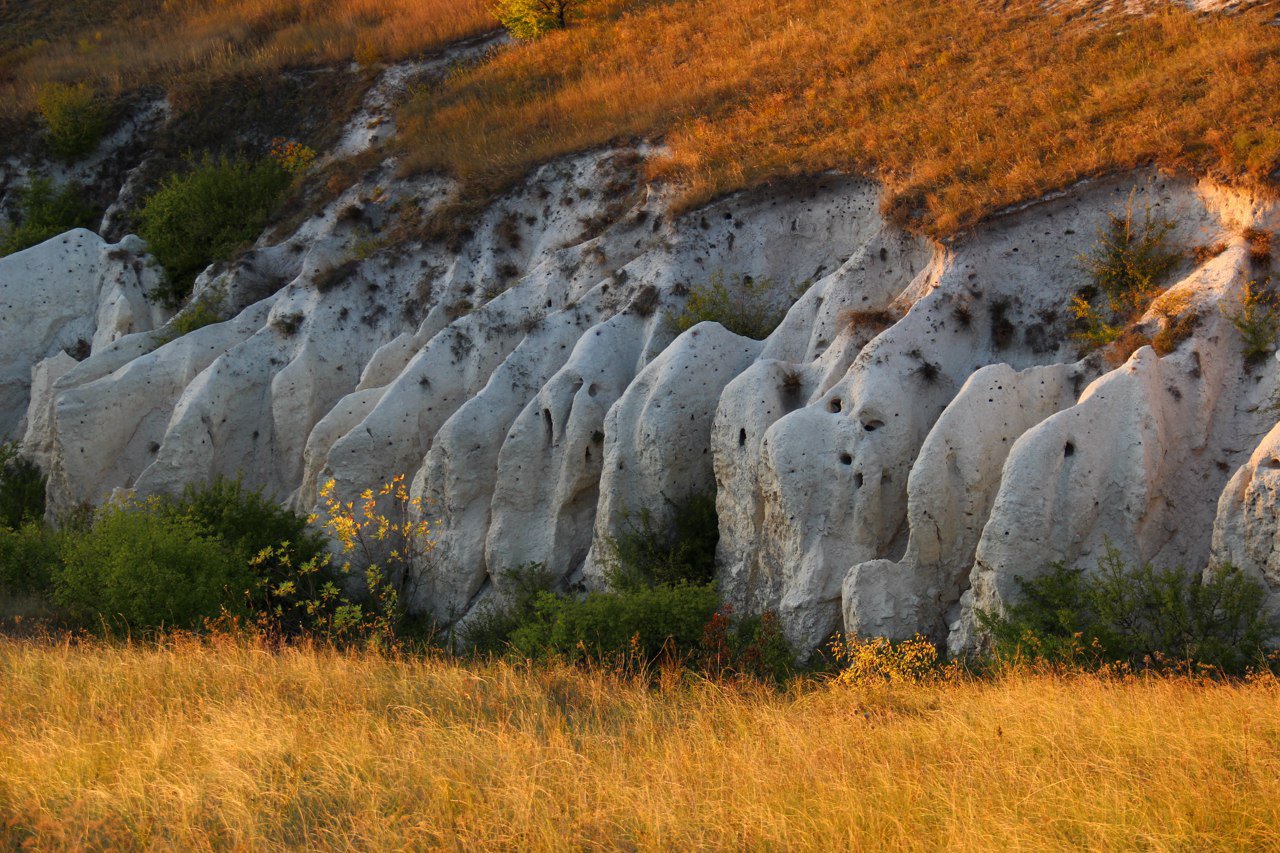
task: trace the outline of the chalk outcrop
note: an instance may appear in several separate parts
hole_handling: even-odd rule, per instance
[[[158,272],[145,261],[142,242],[132,237],[112,246],[88,230],[76,230],[0,260],[0,374],[0,436],[20,433],[21,421],[29,404],[34,370],[44,359],[80,357],[105,348],[126,335],[155,329],[167,316],[144,297],[158,282]],[[48,385],[50,370],[43,370],[36,381]]]
[[[157,276],[136,237],[113,246],[80,230],[0,262],[0,434],[18,437],[48,472],[53,512],[126,489],[166,493],[215,476],[239,476],[299,509],[311,509],[329,479],[344,499],[403,473],[438,525],[432,565],[405,590],[412,607],[450,624],[502,603],[519,571],[537,563],[565,589],[605,585],[607,545],[643,513],[662,524],[688,496],[714,490],[719,517],[718,584],[738,612],[774,611],[797,646],[814,647],[837,629],[900,637],[921,633],[961,651],[981,642],[977,613],[998,610],[1018,594],[1018,581],[1057,561],[1089,567],[1108,543],[1134,559],[1199,566],[1230,559],[1280,591],[1276,498],[1275,360],[1246,370],[1229,314],[1264,263],[1239,234],[1280,224],[1268,202],[1218,187],[1142,173],[1091,183],[1007,213],[945,246],[902,233],[880,215],[876,185],[837,174],[730,197],[675,217],[661,188],[644,186],[637,174],[646,147],[592,153],[547,165],[491,205],[462,232],[435,240],[396,238],[398,217],[426,218],[450,203],[456,189],[446,178],[398,179],[390,160],[297,229],[201,276],[196,296],[224,319],[186,334],[144,298]],[[1199,316],[1162,356],[1143,346],[1119,366],[1077,355],[1068,300],[1086,282],[1077,260],[1131,196],[1176,223],[1175,242],[1226,249],[1187,260],[1148,318]],[[748,340],[710,322],[676,335],[667,317],[715,275],[759,281],[785,318],[766,341]],[[391,77],[371,97],[384,98],[405,80]]]

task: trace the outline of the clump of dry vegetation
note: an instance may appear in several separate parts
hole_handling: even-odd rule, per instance
[[[1280,687],[1270,675],[1236,683],[1168,676],[1103,676],[1023,670],[992,679],[888,679],[885,685],[811,682],[782,691],[753,682],[695,680],[672,669],[645,677],[561,664],[481,663],[296,647],[278,651],[224,638],[143,644],[0,639],[0,845],[17,848],[365,848],[558,849],[588,847],[825,849],[832,845],[902,849],[1220,848],[1263,849],[1280,846]]]
[[[874,175],[888,185],[887,211],[900,223],[939,235],[951,233],[996,210],[1092,175],[1154,162],[1244,180],[1267,180],[1280,155],[1275,91],[1280,82],[1280,29],[1270,25],[1274,12],[1259,8],[1227,16],[1197,15],[1174,4],[1149,16],[1098,15],[1075,9],[1047,10],[1042,2],[811,0],[747,3],[742,0],[678,0],[664,4],[603,2],[579,26],[495,55],[420,96],[405,110],[403,142],[412,169],[445,169],[482,184],[507,181],[540,161],[619,138],[664,136],[670,152],[650,165],[650,177],[677,180],[684,207],[781,176],[844,168]]]
[[[1070,309],[1076,320],[1075,340],[1085,352],[1103,347],[1106,360],[1114,366],[1125,362],[1133,352],[1153,342],[1139,324],[1152,303],[1163,301],[1161,326],[1168,332],[1162,339],[1162,346],[1176,347],[1175,337],[1181,332],[1184,339],[1194,326],[1173,329],[1182,310],[1160,290],[1164,281],[1178,265],[1182,256],[1169,239],[1177,224],[1146,206],[1139,217],[1132,194],[1123,214],[1108,213],[1108,226],[1100,229],[1097,243],[1078,261],[1093,282],[1071,299]]]

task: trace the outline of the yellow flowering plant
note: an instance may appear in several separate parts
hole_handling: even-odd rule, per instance
[[[869,687],[926,683],[957,678],[961,670],[956,663],[943,663],[934,644],[919,634],[907,640],[895,642],[883,637],[862,638],[854,636],[837,637],[830,645],[832,654],[841,669],[835,680],[839,684],[852,687]]]
[[[335,543],[336,549],[293,568],[283,548],[264,548],[254,560],[265,563],[272,560],[288,569],[288,579],[276,584],[270,592],[277,602],[274,613],[278,623],[301,622],[308,626],[308,633],[327,642],[364,640],[383,647],[394,645],[397,625],[402,617],[401,600],[405,586],[422,573],[434,544],[431,523],[425,514],[426,501],[411,496],[404,475],[397,475],[376,489],[365,489],[356,501],[341,501],[336,494],[336,482],[331,479],[320,488],[321,511],[310,515],[307,522],[318,525]],[[353,601],[342,589],[343,578],[362,571],[367,599],[364,603]]]

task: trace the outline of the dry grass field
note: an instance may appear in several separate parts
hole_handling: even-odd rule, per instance
[[[784,176],[845,168],[876,177],[887,186],[886,210],[896,221],[919,232],[946,237],[1000,209],[1092,176],[1152,163],[1271,188],[1280,157],[1280,30],[1273,1],[1230,14],[1197,14],[1171,2],[1144,16],[1098,11],[1092,2],[1050,8],[1039,0],[773,0],[591,0],[583,23],[535,42],[513,45],[416,96],[403,110],[401,143],[408,171],[443,170],[464,177],[482,198],[545,160],[624,138],[643,137],[664,141],[667,154],[651,162],[650,177],[675,182],[681,207]],[[35,92],[48,82],[89,82],[109,96],[147,85],[208,88],[220,80],[355,59],[366,64],[403,58],[494,27],[487,0],[128,0],[119,4],[1,0],[7,35],[0,36],[0,117],[29,114]]]
[[[272,74],[284,69],[355,60],[365,64],[404,58],[495,27],[486,0],[126,0],[120,3],[102,3],[95,0],[0,0],[0,111],[19,112],[30,109],[36,90],[49,83],[90,83],[101,93],[120,94],[142,86],[189,86],[243,75]]]
[[[409,106],[405,142],[413,169],[445,169],[484,182],[501,182],[546,159],[623,136],[662,137],[671,150],[653,165],[652,176],[678,181],[684,206],[775,177],[840,168],[875,175],[888,186],[888,211],[901,223],[943,237],[992,212],[1089,176],[1153,162],[1255,183],[1269,183],[1280,158],[1280,31],[1273,2],[1233,15],[1197,15],[1174,3],[1148,16],[1048,10],[1039,0],[922,0],[905,4],[894,0],[674,0],[603,5],[585,25],[502,53]]]
[[[128,646],[0,639],[0,847],[29,843],[38,848],[336,848],[579,849],[585,847],[870,849],[1274,849],[1280,845],[1280,686],[1273,679],[1227,684],[1175,678],[1106,679],[1087,675],[1010,674],[994,680],[864,690],[813,681],[782,692],[760,686],[713,683],[669,672],[654,688],[614,674],[550,665],[531,666],[300,650],[273,652],[239,641]]]

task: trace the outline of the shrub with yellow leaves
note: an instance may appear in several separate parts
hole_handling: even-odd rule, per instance
[[[955,662],[943,663],[934,644],[918,634],[908,640],[895,642],[883,637],[862,638],[855,636],[839,636],[829,645],[832,655],[841,668],[835,680],[838,684],[854,687],[873,687],[891,685],[930,683],[955,679],[962,669]]]
[[[283,170],[291,175],[297,176],[302,175],[309,171],[317,159],[317,154],[315,150],[297,141],[283,138],[275,138],[272,142],[270,156]]]
[[[356,501],[341,501],[336,494],[336,481],[330,480],[321,487],[322,511],[308,516],[309,523],[316,524],[335,542],[334,550],[293,568],[283,548],[265,548],[254,560],[261,562],[273,561],[285,567],[289,576],[270,590],[277,603],[272,615],[278,625],[302,624],[310,636],[329,642],[363,641],[384,648],[396,645],[397,629],[403,618],[402,600],[405,589],[425,571],[428,557],[434,544],[430,520],[426,517],[424,500],[411,496],[404,475],[398,475],[379,487],[364,490]],[[360,601],[353,600],[342,587],[357,572],[363,576],[365,594]]]

